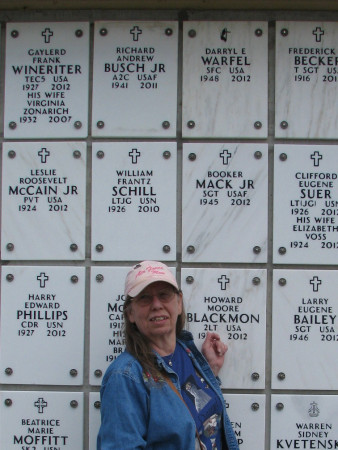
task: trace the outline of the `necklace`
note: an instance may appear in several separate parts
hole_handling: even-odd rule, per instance
[[[167,364],[168,364],[171,368],[173,364],[172,360],[173,360],[176,349],[176,346],[175,349],[173,353],[169,355],[163,357],[163,358]]]

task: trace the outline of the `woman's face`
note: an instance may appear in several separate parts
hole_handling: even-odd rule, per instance
[[[130,322],[135,323],[140,332],[150,340],[155,343],[160,342],[162,338],[172,337],[176,338],[176,324],[178,316],[182,313],[182,294],[176,294],[173,287],[168,283],[160,281],[153,283],[148,286],[137,296],[131,302],[131,306],[128,315]]]

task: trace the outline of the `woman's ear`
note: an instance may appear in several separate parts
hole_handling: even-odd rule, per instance
[[[130,304],[126,312],[126,314],[128,318],[131,323],[135,323],[134,313],[132,304]]]

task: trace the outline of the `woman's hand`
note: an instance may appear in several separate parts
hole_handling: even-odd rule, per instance
[[[228,349],[227,345],[220,340],[220,336],[216,333],[210,333],[208,332],[205,340],[202,346],[202,353],[208,362],[215,376],[217,376],[224,363],[225,352],[226,353]]]

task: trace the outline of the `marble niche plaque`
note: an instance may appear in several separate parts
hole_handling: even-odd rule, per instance
[[[265,262],[267,251],[267,199],[268,161],[267,144],[236,144],[196,143],[183,145],[183,207],[182,230],[182,260],[190,262]]]
[[[102,377],[110,363],[114,361],[125,349],[125,342],[123,328],[123,308],[125,299],[124,292],[124,281],[130,267],[100,267],[91,267],[91,279],[90,330],[90,385],[100,385],[102,381]],[[175,268],[171,268],[173,274],[176,277]]]
[[[0,395],[0,421],[3,425],[0,436],[0,449],[23,450],[83,450],[83,393],[77,392],[15,391],[2,391]]]
[[[69,267],[36,266],[32,267],[12,266],[3,266],[1,280],[1,347],[0,360],[1,364],[0,383],[15,384],[81,385],[83,378],[84,322],[84,303],[85,269],[81,267]]]
[[[266,297],[266,271],[262,269],[230,269],[198,268],[192,269],[182,268],[182,287],[187,315],[187,329],[193,333],[197,347],[200,349],[208,332],[217,332],[228,346],[228,351],[225,357],[225,363],[219,374],[223,388],[254,389],[264,389],[265,367],[265,319]]]
[[[178,23],[158,21],[154,22],[123,21],[115,22],[95,22],[93,87],[93,104],[92,123],[93,135],[97,137],[124,137],[176,137],[177,84],[178,56]]]
[[[276,22],[276,77],[275,102],[276,106],[275,119],[275,136],[279,138],[312,138],[333,139],[338,137],[338,34],[338,22],[290,22]]]
[[[176,144],[172,142],[120,142],[118,143],[93,143],[92,186],[92,259],[100,261],[115,260],[176,260]]]
[[[265,395],[259,394],[227,394],[229,393],[223,395],[226,403],[228,413],[240,450],[264,450],[265,432]]]
[[[6,138],[12,139],[31,138],[82,138],[87,136],[88,131],[89,33],[89,24],[84,22],[47,22],[31,23],[7,23],[6,50],[4,134]]]
[[[207,21],[191,22],[184,22],[183,37],[183,117],[182,132],[184,137],[194,138],[209,137],[232,138],[236,137],[251,138],[262,138],[267,136],[268,125],[267,121],[268,101],[267,95],[268,89],[268,44],[268,22],[235,22]]]
[[[338,145],[333,145],[275,145],[274,183],[274,263],[315,264],[338,264],[338,173],[337,169],[338,157]]]
[[[31,260],[80,260],[85,258],[85,208],[86,186],[86,145],[82,142],[15,142],[3,144],[2,210],[2,259]]]
[[[275,270],[273,285],[272,368],[272,389],[307,389],[338,390],[338,319],[338,301],[337,297],[338,283],[338,271],[325,270]]]
[[[271,449],[333,449],[338,448],[338,396],[334,395],[330,396],[326,395],[282,395],[272,394],[271,399]]]
[[[89,450],[97,450],[97,437],[99,430],[101,422],[100,409],[100,392],[90,392],[89,395]]]
[[[100,385],[102,381],[102,377],[109,364],[117,358],[117,356],[123,352],[125,348],[124,332],[122,331],[123,321],[123,308],[125,299],[124,292],[124,281],[130,267],[91,267],[90,322],[90,385]]]

